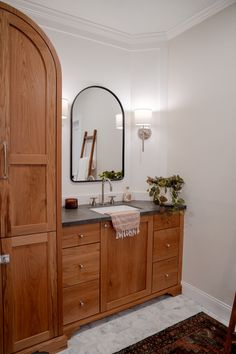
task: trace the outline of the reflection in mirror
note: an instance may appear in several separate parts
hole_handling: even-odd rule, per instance
[[[100,181],[103,177],[107,177],[113,180],[121,180],[124,176],[124,111],[120,101],[115,94],[108,89],[100,86],[91,86],[80,91],[73,101],[71,113],[71,180],[74,182]]]

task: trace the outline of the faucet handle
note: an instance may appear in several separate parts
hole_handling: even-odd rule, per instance
[[[115,202],[114,198],[117,196],[109,196],[110,199],[109,204],[113,205]]]
[[[91,200],[91,206],[96,206],[97,203],[96,202],[97,197],[92,197],[90,198]]]

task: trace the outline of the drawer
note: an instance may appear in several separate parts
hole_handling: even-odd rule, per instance
[[[173,257],[178,256],[179,248],[179,241],[180,233],[179,228],[175,228],[171,229],[167,229],[156,231],[154,232],[153,251],[153,261],[158,261],[166,259]]]
[[[71,323],[98,313],[99,311],[99,281],[95,280],[90,282],[84,283],[63,289],[63,321],[64,325]]]
[[[100,241],[100,225],[101,224],[98,223],[94,224],[88,224],[75,226],[65,227],[63,228],[62,237],[62,247],[64,248],[77,246],[87,244],[98,242]]]
[[[170,259],[158,262],[153,263],[152,287],[152,292],[155,292],[177,285],[178,281],[178,259],[179,258],[175,257]]]
[[[75,247],[63,249],[62,251],[63,277],[63,286],[69,286],[77,284],[83,282],[93,280],[99,278],[100,264],[100,243],[93,244]]]
[[[180,223],[180,216],[179,212],[175,212],[177,213],[168,213],[158,214],[154,215],[154,230],[158,230],[170,228],[179,227]]]

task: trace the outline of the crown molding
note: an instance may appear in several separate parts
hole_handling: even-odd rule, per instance
[[[33,3],[28,0],[4,0],[10,5],[20,10],[33,19],[37,24],[43,28],[52,30],[77,37],[83,38],[103,44],[119,48],[120,49],[131,51],[142,50],[159,49],[162,42],[166,40],[166,35],[164,32],[144,34],[131,35],[125,32],[116,30],[109,27],[98,24],[57,10],[53,10],[47,7]]]
[[[182,23],[175,26],[171,29],[166,32],[166,36],[167,40],[173,39],[175,37],[198,24],[202,22],[208,18],[216,14],[225,8],[231,5],[236,2],[236,0],[218,0],[216,3],[206,8],[183,22]]]
[[[236,2],[236,0],[219,0],[214,4],[205,9],[183,22],[165,32],[147,33],[143,33],[132,35],[126,32],[116,30],[107,26],[100,25],[94,22],[83,19],[57,10],[53,10],[45,6],[33,3],[29,0],[5,0],[8,4],[13,6],[23,12],[36,21],[38,25],[44,28],[82,38],[121,49],[130,51],[149,50],[159,49],[164,42],[173,38],[210,17],[228,6]]]

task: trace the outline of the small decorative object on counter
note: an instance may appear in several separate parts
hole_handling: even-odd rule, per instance
[[[161,177],[154,177],[156,178],[149,177],[147,178],[147,182],[150,186],[148,190],[149,194],[149,196],[153,197],[153,202],[158,205],[174,206],[175,207],[180,206],[185,204],[185,203],[184,199],[180,198],[179,195],[181,191],[184,184],[184,180],[178,175],[172,175],[174,176],[166,177],[167,178]]]
[[[69,198],[65,199],[65,208],[68,209],[74,209],[78,208],[78,199],[76,198]]]
[[[129,191],[129,187],[127,186],[123,195],[123,201],[126,202],[130,202],[132,198],[131,192]]]

